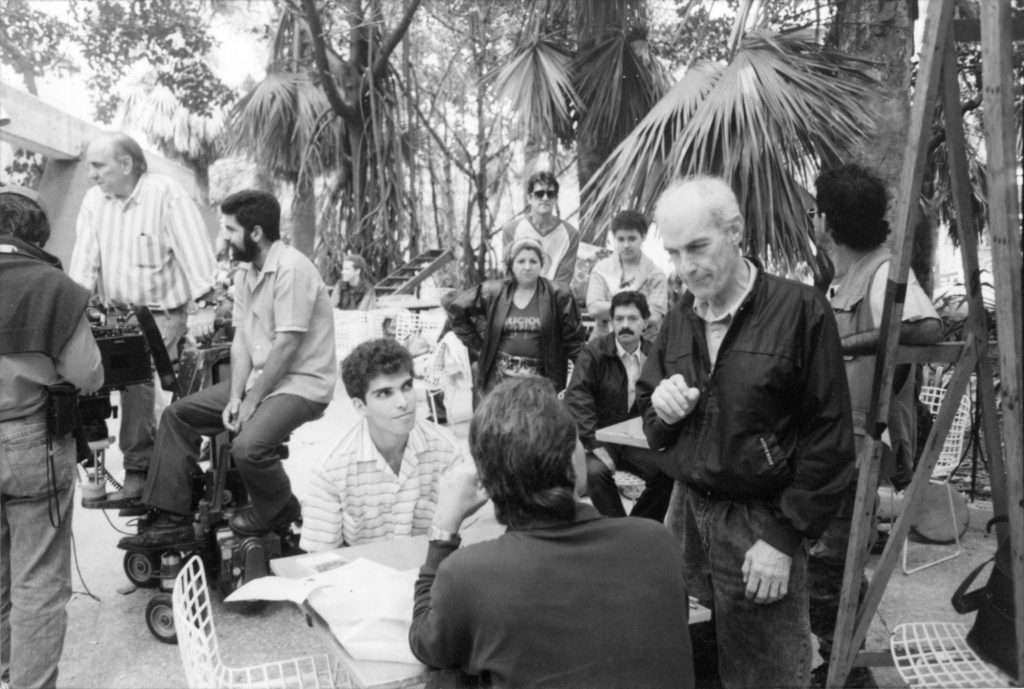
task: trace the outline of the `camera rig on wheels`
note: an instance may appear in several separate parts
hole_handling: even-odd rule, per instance
[[[232,513],[247,502],[247,492],[231,456],[231,437],[226,431],[207,439],[200,453],[200,469],[193,475],[192,536],[175,543],[146,546],[130,544],[123,539],[117,546],[125,551],[123,565],[127,578],[138,587],[162,589],[147,604],[145,618],[150,631],[160,642],[176,643],[170,590],[181,565],[193,554],[199,554],[210,577],[225,596],[243,583],[269,574],[269,559],[299,552],[299,524],[291,524],[261,536],[238,536],[227,524]],[[136,524],[140,533],[149,527],[151,516],[137,500],[109,501],[102,492],[105,481],[119,487],[104,469],[103,450],[110,444],[105,421],[115,411],[110,403],[110,391],[153,380],[154,366],[163,388],[179,399],[230,377],[231,321],[216,319],[219,334],[181,353],[176,374],[151,313],[145,307],[134,310],[135,328],[123,319],[116,325],[93,329],[101,350],[108,382],[98,394],[80,398],[82,425],[96,456],[89,483],[99,484],[100,498],[83,497],[82,506],[95,509],[121,508],[123,514],[139,514]],[[276,452],[282,460],[288,456],[287,446],[282,444]]]

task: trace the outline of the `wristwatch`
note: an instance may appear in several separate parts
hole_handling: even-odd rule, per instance
[[[440,528],[432,524],[429,528],[427,534],[429,541],[440,541],[449,543],[453,543],[457,545],[461,542],[461,537],[456,530],[456,532],[448,531]]]

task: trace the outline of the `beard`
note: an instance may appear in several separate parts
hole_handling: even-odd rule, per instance
[[[243,237],[243,247],[239,248],[233,244],[230,245],[230,251],[232,259],[241,262],[250,262],[258,255],[259,247],[257,243],[246,233]]]

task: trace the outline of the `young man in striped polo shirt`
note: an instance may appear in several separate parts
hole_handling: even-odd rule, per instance
[[[464,455],[449,431],[427,420],[417,420],[412,358],[408,351],[392,339],[377,339],[360,344],[343,360],[341,374],[346,390],[362,420],[346,434],[331,453],[314,469],[309,494],[302,499],[303,525],[300,547],[310,552],[375,541],[398,535],[418,535],[428,532],[437,503],[438,485],[441,474]]]

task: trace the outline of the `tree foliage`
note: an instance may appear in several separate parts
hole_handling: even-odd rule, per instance
[[[210,10],[202,0],[72,0],[71,9],[75,25],[74,36],[90,69],[89,84],[94,101],[96,118],[103,123],[111,123],[122,100],[118,84],[132,66],[143,60],[151,66],[157,83],[166,89],[189,113],[207,117],[212,110],[225,106],[233,99],[233,94],[211,70],[204,58],[214,45],[208,29]]]

